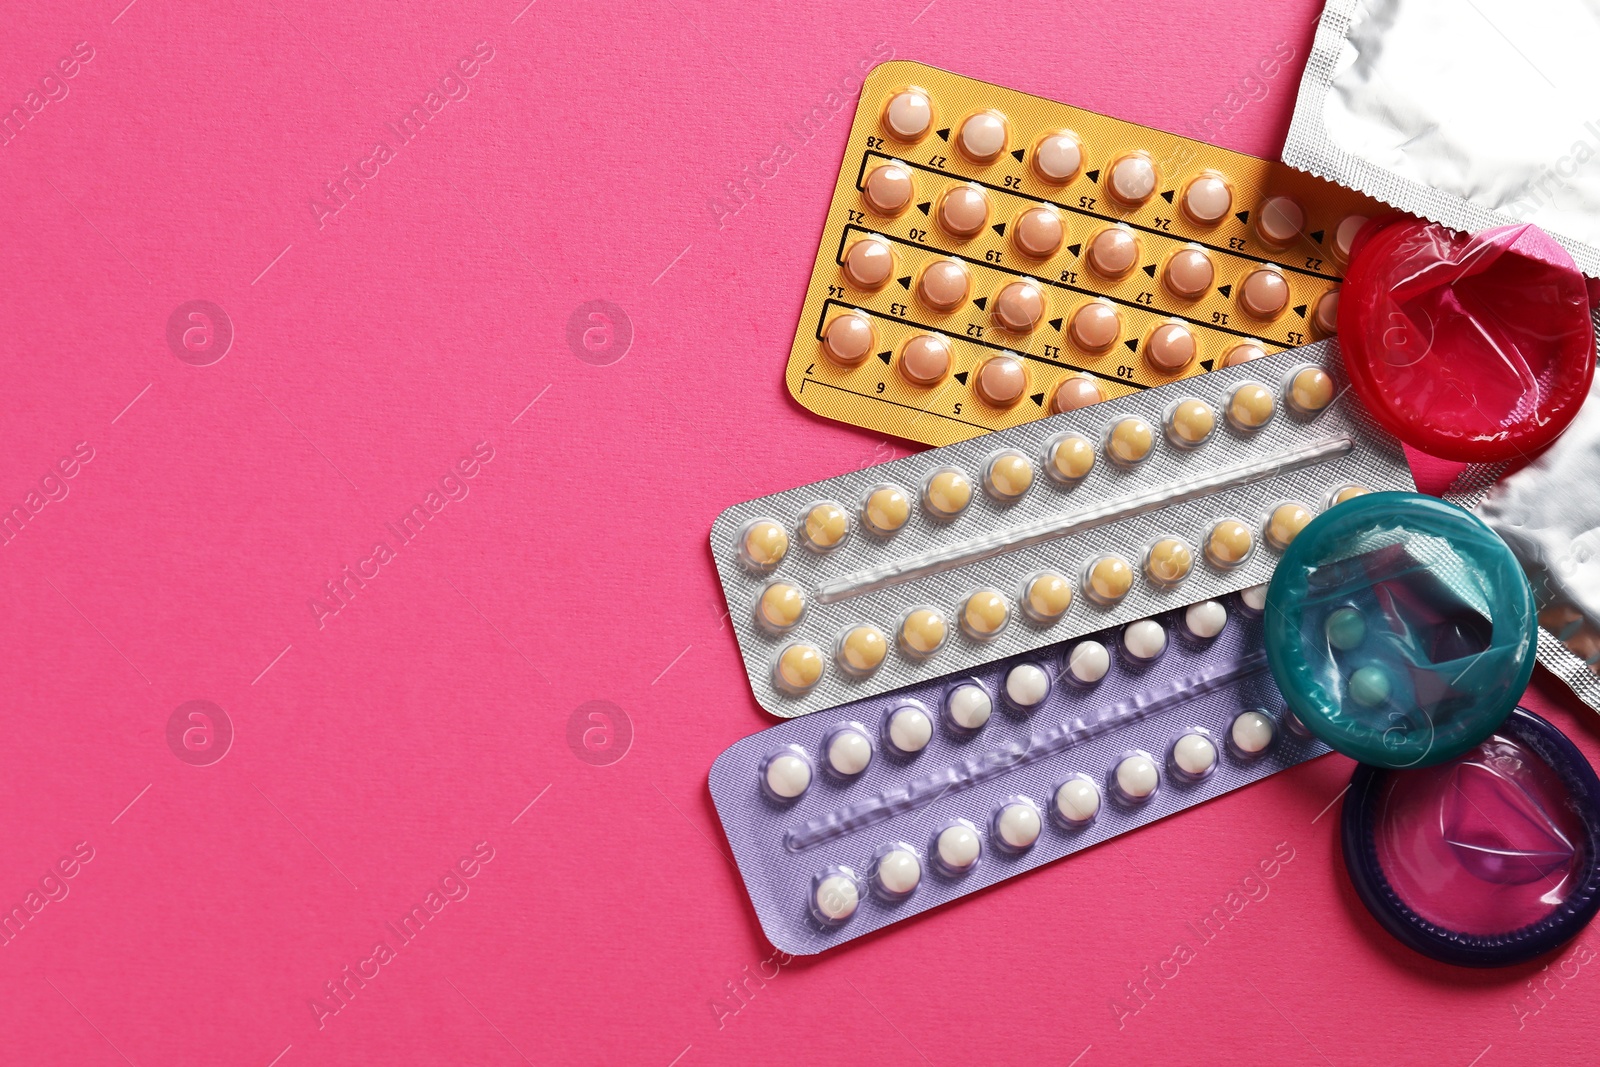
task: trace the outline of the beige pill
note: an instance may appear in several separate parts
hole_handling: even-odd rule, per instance
[[[1332,504],[1337,505],[1367,494],[1372,491],[1365,487],[1357,485],[1348,485],[1338,490],[1332,497]]]
[[[1019,280],[1006,284],[995,298],[992,311],[997,324],[1003,328],[1016,333],[1026,333],[1034,329],[1042,318],[1045,310],[1045,298],[1042,289],[1035,283],[1025,280]]]
[[[1152,333],[1144,348],[1145,359],[1155,369],[1167,374],[1186,368],[1194,359],[1197,352],[1197,342],[1192,331],[1183,323],[1168,323],[1157,327]]]
[[[908,88],[895,93],[888,102],[883,113],[883,124],[887,131],[898,140],[914,142],[925,136],[932,122],[931,103],[926,93],[916,88]]]
[[[1312,516],[1308,509],[1296,503],[1284,503],[1274,509],[1269,518],[1266,527],[1266,538],[1269,544],[1280,550],[1287,547],[1311,520]]]
[[[900,163],[885,163],[871,170],[864,181],[862,189],[863,198],[871,210],[878,215],[888,217],[897,216],[909,205],[914,194],[913,180],[910,171]]]
[[[1338,321],[1339,289],[1334,289],[1323,295],[1317,302],[1312,319],[1312,325],[1319,334],[1326,336],[1336,333]]]
[[[742,554],[746,561],[756,567],[763,569],[773,567],[783,559],[788,549],[789,539],[783,528],[775,521],[763,519],[751,524],[745,532],[742,544]]]
[[[894,258],[888,243],[875,237],[861,239],[851,244],[845,255],[842,268],[847,280],[856,288],[871,291],[882,287],[893,276]]]
[[[964,473],[952,468],[945,468],[934,472],[925,485],[923,493],[923,505],[935,518],[949,519],[959,515],[970,503],[972,491],[971,483]]]
[[[1198,249],[1186,248],[1180,250],[1168,259],[1163,271],[1163,282],[1169,291],[1182,299],[1195,299],[1208,291],[1214,279],[1214,268],[1209,255]]]
[[[1042,179],[1053,184],[1064,184],[1076,176],[1082,164],[1082,146],[1076,135],[1068,131],[1058,131],[1044,135],[1035,146],[1032,158],[1033,171]]]
[[[836,655],[836,661],[841,669],[855,677],[869,674],[880,666],[887,654],[887,639],[876,627],[864,624],[853,627],[840,639]]]
[[[805,605],[803,594],[799,588],[789,583],[773,583],[766,588],[759,599],[756,611],[758,621],[767,631],[781,633],[793,628],[799,621],[804,611]]]
[[[870,355],[875,343],[875,332],[871,322],[865,315],[851,312],[836,316],[826,326],[823,337],[823,348],[826,355],[836,363],[849,367],[857,366]]]
[[[987,466],[985,474],[985,485],[990,494],[1002,501],[1014,501],[1023,496],[1031,486],[1033,478],[1033,468],[1028,459],[1019,452],[1007,451],[993,458]]]
[[[1335,229],[1332,250],[1335,259],[1341,263],[1348,263],[1355,240],[1363,226],[1369,221],[1366,216],[1352,215],[1344,218]]]
[[[1144,460],[1152,449],[1155,435],[1150,424],[1136,417],[1128,416],[1118,421],[1110,432],[1107,447],[1109,457],[1120,464],[1133,465]]]
[[[973,236],[982,230],[988,218],[989,208],[987,196],[980,188],[970,185],[958,185],[948,190],[940,199],[936,212],[937,221],[945,232],[955,237],[965,239]]]
[[[1036,622],[1047,625],[1056,621],[1069,609],[1072,599],[1071,585],[1065,577],[1053,572],[1045,572],[1033,577],[1029,582],[1022,602],[1023,612]]]
[[[1183,194],[1181,204],[1184,213],[1195,223],[1205,226],[1213,225],[1224,217],[1231,207],[1231,193],[1227,185],[1220,177],[1213,175],[1203,175],[1193,180],[1186,188]]]
[[[900,648],[907,654],[919,658],[931,655],[942,646],[946,638],[947,626],[944,616],[935,608],[920,608],[912,611],[902,620],[899,636]]]
[[[1107,278],[1116,279],[1128,273],[1137,262],[1138,246],[1136,239],[1128,229],[1110,227],[1099,232],[1090,242],[1086,257],[1089,266],[1097,273]]]
[[[954,260],[938,260],[927,267],[922,273],[917,284],[917,293],[920,301],[933,310],[941,312],[950,312],[964,303],[967,297],[970,280],[968,272],[964,265]]]
[[[1191,398],[1180,401],[1174,408],[1168,418],[1168,435],[1175,443],[1185,447],[1194,447],[1204,442],[1211,434],[1215,426],[1216,418],[1215,413],[1209,405],[1198,399]]]
[[[831,502],[822,502],[812,506],[804,518],[803,530],[805,538],[809,545],[820,550],[831,549],[843,541],[848,531],[848,516],[842,508]]]
[[[1332,378],[1320,367],[1304,367],[1293,376],[1287,396],[1288,403],[1301,414],[1313,414],[1326,408],[1332,401],[1334,394],[1334,384]]]
[[[1020,360],[1008,355],[1000,355],[987,360],[978,371],[974,380],[975,388],[981,398],[996,407],[1008,407],[1016,403],[1022,396],[1026,388],[1026,374]]]
[[[1305,225],[1305,214],[1299,204],[1290,197],[1271,197],[1263,203],[1257,215],[1256,233],[1264,243],[1274,247],[1285,247],[1295,242]]]
[[[1073,315],[1068,331],[1075,344],[1085,351],[1096,353],[1110,348],[1121,336],[1120,315],[1108,301],[1094,300],[1081,306]]]
[[[1007,143],[1007,124],[1003,115],[996,111],[988,110],[969,116],[962,122],[956,138],[958,150],[973,162],[982,164],[990,162],[1000,155]]]
[[[1064,227],[1059,213],[1049,207],[1037,206],[1024,211],[1016,220],[1012,229],[1013,242],[1024,255],[1037,259],[1044,259],[1054,255],[1060,249],[1064,236]]]
[[[994,589],[984,589],[973,593],[964,604],[962,615],[962,627],[969,635],[980,640],[992,637],[1003,629],[1009,617],[1009,607],[1004,597]]]
[[[1156,182],[1156,172],[1149,158],[1142,153],[1133,153],[1120,158],[1111,165],[1106,187],[1113,198],[1128,206],[1135,206],[1142,203],[1150,197],[1154,191]]]
[[[1072,435],[1059,438],[1050,445],[1047,458],[1050,470],[1059,481],[1075,482],[1087,476],[1095,463],[1095,451],[1091,442],[1081,436]]]
[[[1253,545],[1253,536],[1249,528],[1239,521],[1230,519],[1218,522],[1212,528],[1206,540],[1205,554],[1209,562],[1220,568],[1232,568],[1248,557]]]
[[[862,520],[869,530],[880,535],[893,534],[905,525],[910,515],[910,501],[906,493],[896,486],[880,486],[869,493],[863,509]]]
[[[1288,304],[1289,288],[1284,276],[1277,270],[1269,268],[1258,268],[1250,273],[1239,287],[1239,303],[1247,313],[1260,320],[1271,320],[1281,313]]]
[[[1179,584],[1191,571],[1193,559],[1191,549],[1181,540],[1176,538],[1163,538],[1153,544],[1146,555],[1145,572],[1149,580],[1160,585],[1169,586]]]
[[[1098,385],[1091,379],[1081,376],[1073,376],[1065,379],[1057,386],[1052,395],[1050,409],[1055,415],[1089,406],[1102,401],[1105,397]]]
[[[1272,394],[1263,386],[1258,383],[1243,383],[1234,390],[1229,402],[1228,413],[1229,421],[1238,428],[1246,430],[1259,429],[1272,417],[1274,407]]]
[[[1101,605],[1115,604],[1127,595],[1132,583],[1133,571],[1127,561],[1118,556],[1108,555],[1100,557],[1091,564],[1086,573],[1085,594]]]
[[[903,377],[914,385],[929,386],[940,382],[949,371],[951,363],[951,346],[940,336],[923,334],[912,338],[901,351],[898,367]]]
[[[1230,349],[1223,358],[1222,363],[1224,367],[1236,366],[1253,360],[1262,358],[1267,355],[1266,351],[1258,345],[1247,343],[1242,343]]]
[[[774,671],[774,680],[778,688],[793,695],[799,695],[814,687],[821,676],[824,666],[824,660],[821,651],[814,646],[802,644],[790,644],[779,654]]]

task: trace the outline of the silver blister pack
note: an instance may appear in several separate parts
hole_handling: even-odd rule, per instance
[[[1401,447],[1365,411],[1347,385],[1335,342],[1325,341],[730,507],[713,524],[710,543],[752,688],[763,708],[783,718],[832,707],[1268,581],[1283,548],[1312,516],[1351,493],[1415,488]]]
[[[1600,9],[1590,0],[1472,0],[1329,0],[1319,21],[1283,155],[1284,162],[1449,227],[1469,232],[1522,222],[1538,225],[1566,247],[1583,273],[1600,278],[1600,65]]]

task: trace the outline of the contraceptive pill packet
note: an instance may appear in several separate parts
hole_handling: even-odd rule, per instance
[[[891,61],[874,68],[863,85],[787,367],[786,386],[801,405],[826,417],[938,446],[1272,353],[1334,333],[1339,287],[1355,236],[1381,206],[1361,194],[1278,164],[913,62]]]
[[[773,726],[735,744],[716,759],[709,776],[713,800],[763,930],[774,946],[795,955],[816,953],[1140,827],[1329,751],[1288,713],[1268,671],[1261,633],[1262,589],[1205,601]]]
[[[740,504],[725,510],[712,525],[711,546],[753,691],[764,708],[783,718],[836,706],[1267,581],[1282,551],[1314,515],[1363,492],[1414,488],[1403,452],[1350,392],[1334,341],[1264,358]]]

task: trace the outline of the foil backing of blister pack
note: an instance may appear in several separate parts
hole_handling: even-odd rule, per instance
[[[1139,663],[1126,654],[1119,628],[777,725],[739,741],[717,758],[710,773],[710,792],[763,930],[775,947],[795,955],[816,953],[1163,818],[1329,751],[1288,714],[1266,666],[1259,617],[1230,595],[1223,630],[1207,641],[1192,636],[1183,608],[1151,619],[1169,636],[1164,651],[1152,663]],[[964,731],[953,724],[947,702],[955,688],[973,683],[992,696],[994,710],[982,728]],[[1027,713],[1008,706],[1004,694],[1014,667],[1043,668],[1053,682],[1040,706]],[[762,782],[772,760],[804,760],[811,769],[809,784],[797,798],[777,800]],[[872,743],[871,761],[851,779],[830,770],[832,741],[843,733],[858,732]],[[919,709],[933,724],[923,749],[908,756],[890,742],[889,718],[907,709]],[[1012,804],[1032,805],[1039,817],[1032,847],[1008,848],[999,828],[1001,810]],[[1110,649],[1109,670],[1096,685],[1076,683],[1069,675],[1072,651],[1090,640]],[[1142,801],[1120,791],[1118,769],[1125,758],[1142,756],[1155,767],[1158,781]],[[1174,752],[1178,740],[1194,733],[1207,740],[1213,763],[1199,775],[1186,775]],[[941,834],[962,825],[977,858],[960,870],[942,860]],[[817,912],[819,891],[834,914],[842,910],[832,878],[848,879],[857,903],[842,922]],[[1064,818],[1055,791],[1070,781],[1077,794],[1065,805],[1076,818]],[[1094,813],[1084,820],[1083,782],[1094,786]],[[899,864],[880,879],[877,866],[894,851]],[[1239,735],[1246,747],[1234,743],[1234,726],[1245,715]]]
[[[1452,228],[1469,232],[1521,222],[1534,223],[1557,239],[1590,277],[1600,277],[1600,115],[1595,106],[1600,84],[1594,57],[1600,50],[1600,9],[1585,0],[1546,0],[1532,5],[1511,0],[1478,0],[1466,5],[1440,0],[1329,0],[1319,21],[1283,154],[1284,162]]]
[[[1265,538],[1266,523],[1281,504],[1297,504],[1314,516],[1342,486],[1377,491],[1415,488],[1403,452],[1395,440],[1369,417],[1347,385],[1335,343],[1330,340],[1214,372],[730,507],[714,522],[710,542],[751,686],[763,708],[785,718],[860,699],[1269,580],[1280,553]],[[951,469],[967,472],[973,486],[970,506],[954,521],[939,521],[917,503],[930,474]],[[1057,621],[1045,625],[1026,618],[1019,601],[1028,581],[1042,572],[1055,572],[1072,582],[1072,604]],[[885,485],[902,486],[912,505],[908,520],[892,537],[875,536],[862,526],[862,504],[870,492]],[[1217,427],[1199,447],[1176,447],[1162,433],[1167,415],[1181,400],[1198,399],[1217,412]],[[1031,463],[1032,484],[1016,502],[1001,503],[981,488],[988,460],[1016,452]],[[1129,417],[1152,425],[1156,441],[1147,459],[1128,470],[1107,459],[1106,431]],[[1100,605],[1085,593],[1084,567],[1110,554],[1131,563],[1134,579],[1122,600]],[[887,641],[888,652],[877,669],[857,677],[835,655],[843,634],[859,626],[875,627]],[[980,640],[957,625],[968,597],[981,589],[996,592],[1010,604],[1007,624],[993,636]],[[1077,483],[1061,484],[1048,475],[1048,445],[1064,436],[1084,438],[1096,449],[1093,468]],[[908,655],[898,640],[901,622],[924,607],[943,614],[949,636],[931,656]],[[1193,567],[1181,582],[1160,585],[1140,571],[1150,545],[1174,537],[1190,549]],[[1331,380],[1331,402],[1313,417],[1299,415],[1285,400],[1284,385],[1306,367],[1321,368]],[[1225,569],[1206,561],[1207,532],[1224,519],[1253,530],[1253,548],[1242,561]],[[848,532],[837,546],[825,552],[805,547],[804,517],[820,502],[830,502],[848,518]],[[1236,389],[1261,385],[1274,398],[1271,418],[1256,431],[1239,430],[1223,418]],[[776,565],[763,569],[746,565],[740,547],[753,523],[788,530],[789,548]],[[774,678],[778,658],[792,649],[814,649],[826,664],[807,691],[785,691]],[[804,607],[793,627],[779,634],[757,622],[757,609],[768,589],[784,585]],[[943,558],[945,566],[919,575],[913,562]]]

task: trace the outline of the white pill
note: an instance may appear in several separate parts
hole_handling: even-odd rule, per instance
[[[1131,623],[1124,629],[1123,640],[1125,649],[1131,657],[1143,661],[1153,660],[1163,652],[1167,643],[1167,637],[1164,628],[1154,620],[1146,619]]]
[[[956,725],[969,730],[976,730],[984,726],[989,719],[992,711],[992,702],[988,692],[978,685],[968,683],[959,686],[948,695],[947,702],[948,713],[951,719]]]
[[[1065,132],[1044,137],[1036,147],[1033,161],[1035,169],[1042,177],[1054,182],[1063,182],[1076,174],[1082,162],[1081,146],[1076,138]]]
[[[1101,801],[1099,788],[1085,778],[1070,778],[1057,789],[1055,800],[1057,810],[1062,819],[1073,824],[1085,823],[1093,819],[1099,811]]]
[[[986,162],[998,155],[1005,145],[1007,132],[1005,119],[995,111],[985,111],[971,116],[962,123],[958,136],[961,148],[968,157],[977,162]]]
[[[959,823],[946,828],[938,835],[937,848],[940,861],[948,870],[960,872],[970,868],[977,860],[981,851],[981,840],[976,832],[968,825]]]
[[[829,743],[827,756],[829,765],[836,773],[846,776],[853,776],[862,772],[871,760],[872,748],[870,741],[860,732],[853,730],[845,730],[836,734]]]
[[[897,93],[889,102],[885,115],[886,124],[897,137],[910,142],[919,139],[927,130],[931,122],[931,105],[928,97],[920,91],[909,89]]]
[[[903,895],[912,891],[919,884],[921,876],[921,865],[916,855],[907,850],[897,848],[886,853],[878,862],[876,876],[878,883],[883,890],[896,895]]]
[[[1068,669],[1073,678],[1084,684],[1092,684],[1101,680],[1108,671],[1110,663],[1109,653],[1103,644],[1095,641],[1083,641],[1074,647],[1069,655]]]
[[[785,799],[790,799],[800,796],[808,787],[811,780],[811,768],[805,760],[795,755],[785,754],[769,760],[766,769],[766,782],[769,789],[775,796]]]
[[[1234,719],[1231,730],[1231,740],[1236,749],[1244,755],[1255,755],[1264,751],[1272,742],[1275,730],[1273,720],[1259,711],[1244,711]]]
[[[1174,744],[1173,760],[1178,769],[1190,776],[1198,777],[1210,771],[1216,763],[1216,748],[1208,738],[1198,733],[1187,733]]]
[[[996,829],[1003,843],[1013,849],[1019,850],[1031,847],[1038,837],[1041,829],[1041,821],[1038,810],[1031,804],[1020,802],[1011,802],[1002,809],[996,822]]]
[[[1118,788],[1123,795],[1134,800],[1141,800],[1150,796],[1155,790],[1159,781],[1159,773],[1154,763],[1148,756],[1136,753],[1124,757],[1117,766],[1115,776]]]
[[[855,882],[850,878],[843,875],[835,874],[825,878],[818,884],[815,894],[815,904],[817,913],[825,919],[832,921],[842,921],[853,914],[859,902],[859,892]]]
[[[1138,203],[1150,196],[1154,189],[1156,178],[1154,168],[1147,158],[1137,155],[1129,155],[1114,162],[1109,179],[1109,185],[1114,195],[1126,203]]]
[[[1259,614],[1264,610],[1267,588],[1266,583],[1246,588],[1240,592],[1241,602],[1246,609]]]
[[[1225,608],[1217,601],[1208,600],[1190,606],[1184,615],[1185,626],[1189,633],[1198,638],[1205,639],[1215,638],[1225,627],[1227,619]]]
[[[906,754],[920,752],[931,740],[933,728],[931,720],[920,708],[907,706],[896,710],[890,717],[888,730],[890,743],[899,751]]]
[[[1031,709],[1042,703],[1048,695],[1050,687],[1049,675],[1038,665],[1030,663],[1023,663],[1015,666],[1008,672],[1006,680],[1006,695],[1013,704],[1020,708]]]

